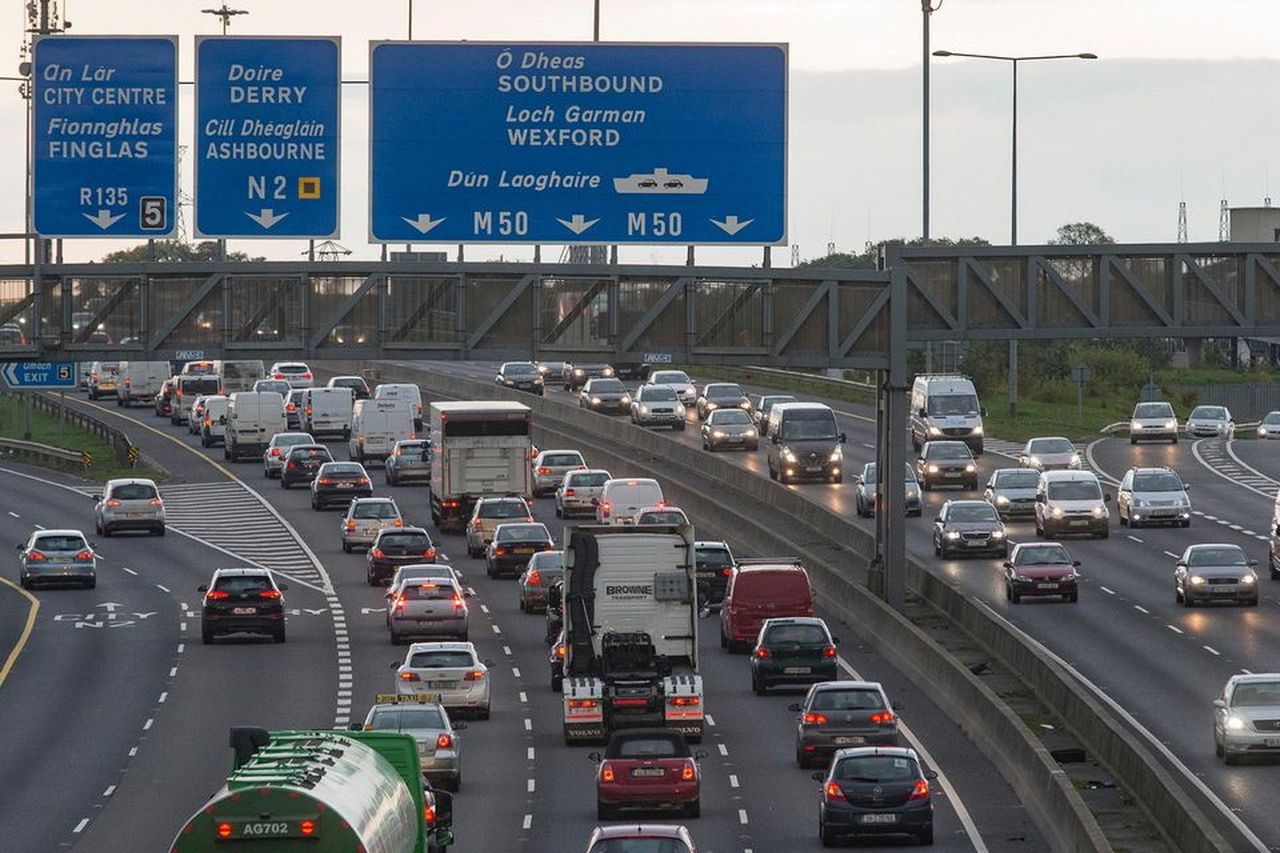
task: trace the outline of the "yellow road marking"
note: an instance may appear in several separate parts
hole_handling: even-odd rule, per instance
[[[40,600],[18,585],[6,578],[0,577],[0,582],[16,591],[27,599],[30,605],[26,623],[18,640],[0,669],[0,686],[2,686],[29,640],[35,624],[40,605]]]

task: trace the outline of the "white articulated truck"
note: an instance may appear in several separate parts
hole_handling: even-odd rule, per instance
[[[703,736],[705,712],[702,680],[698,668],[695,535],[691,524],[623,526],[589,525],[566,528],[563,589],[564,656],[562,685],[565,741],[604,740],[615,730],[629,727],[664,726],[678,730],[695,743]]]
[[[437,528],[461,530],[468,521],[475,503],[480,497],[517,496],[530,500],[532,492],[532,418],[530,408],[519,403],[502,401],[478,401],[474,402],[435,402],[430,404],[431,478],[431,517]]]

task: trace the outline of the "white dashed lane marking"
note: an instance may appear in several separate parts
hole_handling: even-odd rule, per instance
[[[1179,628],[1171,624],[1167,624],[1166,627],[1170,630],[1178,634],[1183,634],[1184,632]]]
[[[1150,611],[1143,607],[1139,605],[1134,605],[1134,609],[1144,614],[1149,614]]]

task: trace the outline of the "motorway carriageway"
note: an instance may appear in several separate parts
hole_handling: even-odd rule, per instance
[[[1160,753],[1177,778],[1228,835],[1255,850],[1280,849],[1280,814],[1272,803],[1280,771],[1274,763],[1252,763],[1227,768],[1214,756],[1211,703],[1232,673],[1280,670],[1280,582],[1269,580],[1267,535],[1280,474],[1280,443],[1209,440],[1131,446],[1126,438],[1100,438],[1081,448],[1082,460],[1112,487],[1131,466],[1169,466],[1192,485],[1189,492],[1195,512],[1190,529],[1119,527],[1112,488],[1110,539],[1061,539],[1082,567],[1083,582],[1079,604],[1071,605],[1051,599],[1014,605],[1005,600],[1001,562],[993,559],[941,560],[932,555],[931,521],[948,498],[980,499],[982,493],[946,489],[924,493],[924,517],[908,520],[907,550],[1057,654],[1132,718],[1129,724],[1149,731],[1148,746]],[[1187,545],[1205,542],[1236,543],[1259,561],[1261,604],[1256,609],[1216,606],[1190,609],[1174,603],[1173,566]],[[852,479],[874,455],[875,427],[871,408],[800,394],[833,406],[840,428],[846,432],[844,485],[804,484],[786,486],[873,532],[873,519],[856,519]],[[995,468],[1016,466],[1017,446],[988,437],[986,454],[979,458],[980,488]],[[492,383],[496,366],[435,361],[430,369]],[[725,451],[720,456],[763,477],[768,477],[764,445],[757,453]],[[1020,520],[1008,524],[1011,543],[1034,540],[1034,523]],[[684,433],[668,432],[672,440],[700,447],[698,425],[692,413]],[[549,385],[548,398],[576,406],[575,396]],[[750,394],[773,390],[743,385]]]
[[[310,546],[334,595],[291,585],[286,604],[301,611],[290,617],[287,645],[223,640],[212,646],[191,645],[199,618],[188,618],[184,634],[173,624],[153,641],[171,657],[178,641],[187,642],[181,668],[170,679],[168,703],[189,695],[180,714],[138,708],[121,713],[140,748],[122,773],[64,799],[69,812],[54,819],[36,805],[23,814],[51,837],[66,838],[85,851],[115,849],[125,842],[139,850],[163,850],[180,824],[211,793],[229,762],[225,733],[232,724],[327,726],[346,715],[359,722],[375,693],[393,690],[390,664],[403,658],[404,648],[391,646],[384,627],[382,591],[365,585],[363,556],[341,553],[338,511],[313,512],[306,489],[286,490],[262,477],[261,463],[223,464],[221,449],[201,450],[193,437],[144,410],[75,400],[74,405],[106,417],[124,416],[137,424],[129,432],[145,454],[173,473],[179,490],[225,488],[228,472],[262,495],[280,514],[278,524]],[[462,538],[434,537],[471,588],[471,639],[493,666],[493,718],[470,722],[462,734],[464,782],[456,801],[457,851],[578,850],[594,825],[594,768],[586,756],[590,749],[562,744],[560,695],[550,691],[543,616],[519,613],[514,581],[487,579],[481,560],[467,558]],[[793,762],[793,716],[785,707],[802,696],[800,691],[755,698],[750,691],[747,658],[719,650],[714,619],[702,619],[700,643],[710,719],[704,748],[703,818],[687,821],[702,850],[714,853],[819,849],[816,814],[819,786]],[[1039,851],[1048,849],[1013,792],[985,758],[917,688],[833,620],[847,667],[880,682],[905,709],[903,718],[958,794],[965,821],[947,793],[937,796],[936,845],[943,850]],[[164,583],[189,605],[199,603],[194,589],[216,567],[238,562],[226,553],[199,549],[171,533],[164,539],[113,538],[99,543],[109,556],[131,545],[149,567],[147,583]],[[429,523],[426,488],[388,488],[374,469],[375,493],[394,496],[410,521]],[[231,530],[262,518],[266,512],[250,496],[239,509],[221,504],[215,512]],[[57,522],[91,528],[91,503],[85,498],[79,509],[61,508],[50,514]],[[562,528],[547,498],[535,500],[535,514],[559,539]],[[17,713],[50,715],[60,701],[47,694],[37,706],[22,701]],[[38,593],[49,613],[62,607],[60,596],[78,595],[58,590]],[[38,752],[67,730],[27,737]],[[339,623],[325,607],[336,602],[346,617]],[[331,442],[336,458],[346,458],[344,443]],[[348,643],[350,664],[334,660]],[[165,543],[181,545],[171,553],[152,550]],[[723,536],[723,531],[700,529],[700,537]],[[36,667],[37,658],[23,656],[22,667]],[[40,504],[56,490],[39,488]],[[345,665],[351,686],[339,688]],[[136,678],[147,667],[129,662]],[[109,797],[100,797],[107,784],[116,785]]]

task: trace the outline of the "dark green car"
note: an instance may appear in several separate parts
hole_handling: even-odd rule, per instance
[[[764,695],[770,687],[785,685],[805,685],[837,679],[838,658],[836,647],[838,640],[831,635],[824,621],[815,617],[793,617],[765,619],[750,659],[752,686],[757,695]]]

